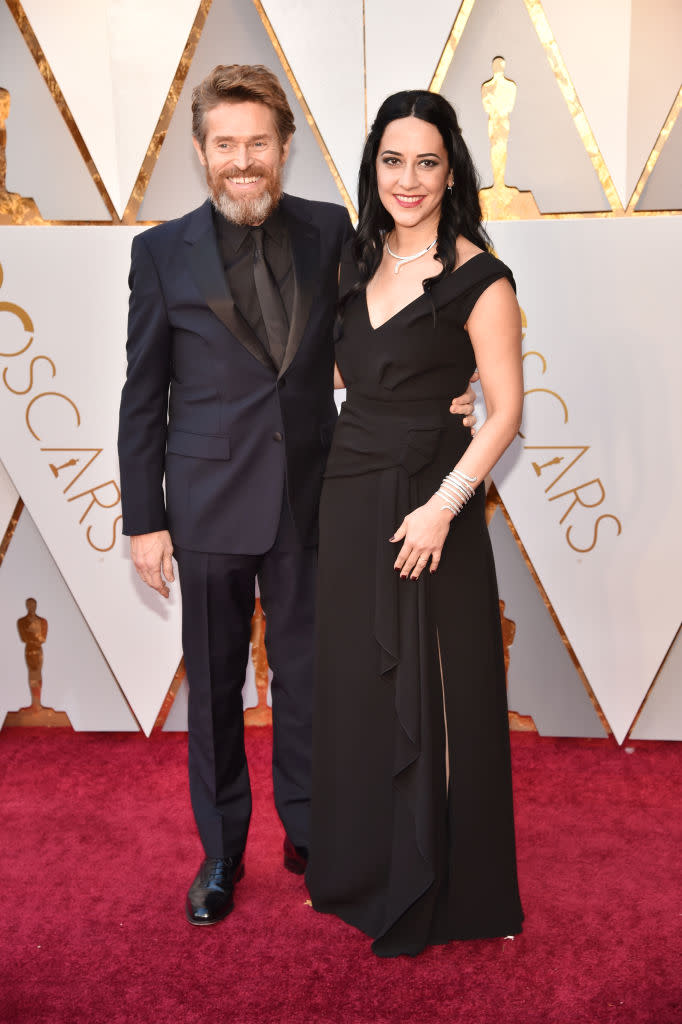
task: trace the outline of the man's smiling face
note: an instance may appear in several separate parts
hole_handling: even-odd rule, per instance
[[[205,138],[203,148],[197,140],[193,140],[200,160],[205,169],[209,193],[214,206],[228,219],[236,223],[253,225],[261,223],[275,208],[282,194],[281,174],[289,152],[290,139],[282,144],[277,133],[274,116],[270,108],[260,102],[222,102],[205,114]]]

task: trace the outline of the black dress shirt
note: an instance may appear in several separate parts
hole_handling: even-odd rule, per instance
[[[227,281],[237,307],[268,353],[269,350],[265,327],[254,283],[253,272],[254,248],[249,226],[233,224],[213,208],[213,215],[219,250]],[[295,286],[291,245],[286,221],[281,211],[277,208],[263,223],[265,256],[280,291],[289,322],[292,316]]]

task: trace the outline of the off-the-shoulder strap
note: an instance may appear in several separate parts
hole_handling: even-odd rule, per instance
[[[437,309],[454,302],[457,306],[457,319],[464,325],[478,299],[493,282],[506,277],[516,292],[516,284],[511,270],[501,261],[491,254],[483,252],[468,260],[434,288],[434,297]]]

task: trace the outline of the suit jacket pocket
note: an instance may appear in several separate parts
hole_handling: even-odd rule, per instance
[[[176,430],[169,434],[167,441],[167,454],[172,454],[210,460],[228,460],[230,456],[230,447],[229,438],[224,436],[194,434],[186,431]]]

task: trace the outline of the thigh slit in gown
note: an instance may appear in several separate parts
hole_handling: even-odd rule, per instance
[[[508,268],[486,252],[473,258],[375,330],[370,324],[364,292],[347,303],[336,358],[348,390],[334,436],[321,497],[314,712],[311,857],[306,879],[315,909],[337,915],[373,938],[377,955],[415,954],[431,943],[517,934],[523,919],[517,884],[505,676],[496,578],[487,527],[483,486],[453,521],[436,574],[423,573],[418,581],[402,580],[392,567],[400,547],[389,540],[406,514],[429,499],[472,440],[460,417],[449,414],[450,398],[463,392],[476,363],[464,324],[479,295],[498,277],[513,279]]]

